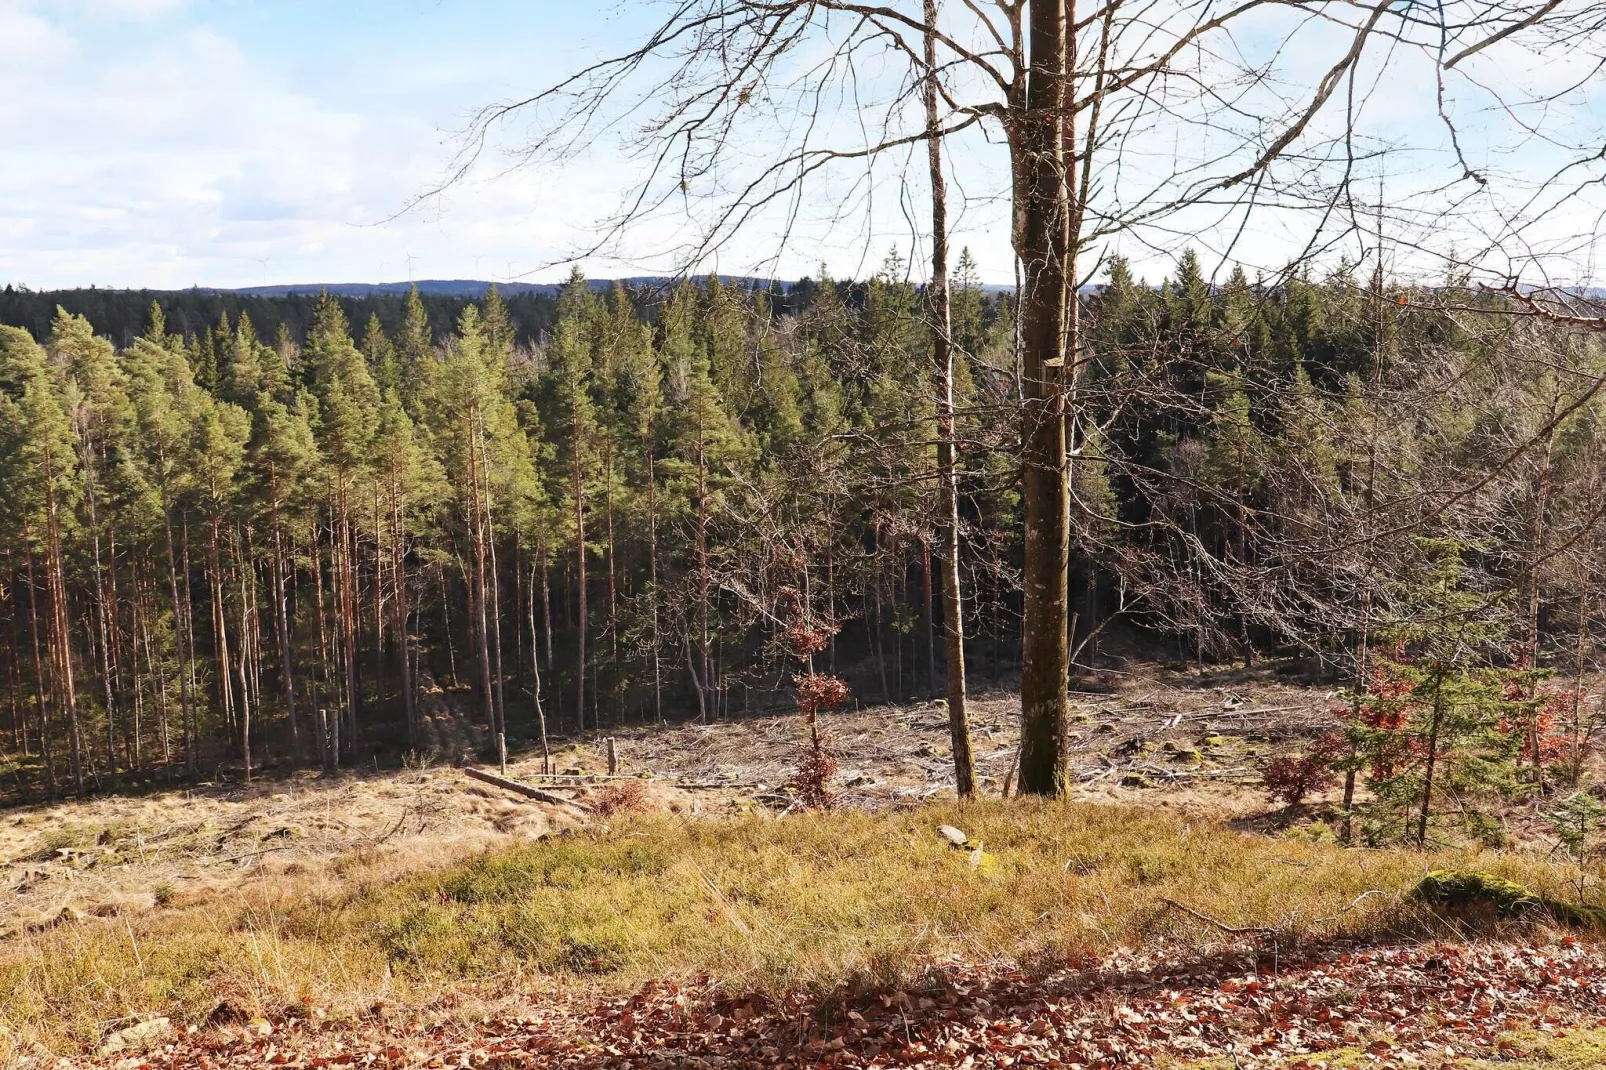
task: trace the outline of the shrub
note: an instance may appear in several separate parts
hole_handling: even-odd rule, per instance
[[[605,818],[620,814],[640,813],[648,809],[645,783],[640,780],[625,780],[606,784],[597,791],[589,801],[590,808],[600,816]]]
[[[1299,806],[1307,797],[1330,787],[1334,779],[1334,772],[1329,759],[1319,754],[1308,754],[1295,756],[1282,756],[1272,761],[1263,772],[1262,780],[1269,799],[1282,802],[1289,810]]]

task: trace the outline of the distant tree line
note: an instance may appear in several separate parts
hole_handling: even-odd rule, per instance
[[[321,294],[305,293],[271,296],[208,290],[160,291],[87,288],[35,291],[10,285],[0,291],[0,324],[19,327],[40,338],[47,337],[58,308],[88,320],[97,332],[125,349],[145,330],[153,301],[161,304],[170,330],[187,337],[203,336],[221,322],[237,323],[243,315],[251,321],[260,337],[273,341],[283,332],[294,342],[302,341],[310,329]],[[550,329],[556,301],[541,293],[509,295],[504,302],[519,343],[528,345]],[[406,293],[335,297],[350,322],[365,323],[375,315],[387,331],[398,331],[405,315]],[[431,323],[444,327],[455,322],[472,299],[462,296],[422,292],[418,296]]]

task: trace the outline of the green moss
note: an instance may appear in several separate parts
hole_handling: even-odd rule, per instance
[[[1593,1070],[1606,1065],[1606,1029],[1584,1029],[1569,1032],[1564,1036],[1528,1032],[1511,1034],[1502,1039],[1500,1057],[1496,1060],[1481,1060],[1455,1064],[1458,1070],[1574,1070]]]
[[[1519,919],[1548,915],[1562,924],[1577,928],[1595,928],[1606,930],[1606,909],[1586,904],[1577,904],[1548,899],[1515,882],[1481,871],[1434,870],[1422,879],[1411,893],[1411,898],[1419,902],[1457,912],[1492,910],[1497,917]]]

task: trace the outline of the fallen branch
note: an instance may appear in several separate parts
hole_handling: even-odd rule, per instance
[[[534,773],[525,775],[536,780],[554,782],[554,786],[569,787],[592,783],[627,781],[640,781],[646,783],[665,784],[685,790],[715,790],[720,789],[761,790],[767,785],[754,781],[714,780],[698,780],[680,779],[655,773],[626,775],[622,774],[554,774]]]
[[[1232,935],[1265,935],[1278,933],[1278,929],[1274,927],[1258,926],[1232,926],[1169,898],[1161,898],[1159,902],[1182,912],[1200,921],[1204,922]]]
[[[587,808],[576,801],[562,797],[527,784],[466,766],[463,771],[470,778],[549,804],[570,806],[583,810]]]
[[[1320,925],[1328,924],[1341,918],[1358,908],[1362,902],[1373,896],[1386,894],[1382,889],[1371,889],[1361,893],[1347,906],[1333,914],[1315,920],[1313,924]]]

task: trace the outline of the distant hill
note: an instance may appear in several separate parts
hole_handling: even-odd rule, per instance
[[[45,337],[58,307],[87,318],[98,332],[125,346],[146,328],[152,303],[163,306],[169,331],[189,336],[207,331],[226,317],[231,324],[246,314],[263,337],[273,337],[281,326],[295,339],[303,337],[320,294],[327,293],[339,301],[355,331],[360,334],[371,317],[377,317],[385,331],[394,333],[400,323],[407,292],[416,285],[437,337],[452,328],[466,303],[481,301],[492,284],[490,280],[428,280],[413,282],[359,283],[297,283],[231,288],[197,286],[178,290],[87,288],[59,290],[33,290],[8,284],[0,289],[0,324],[26,328],[37,338]],[[561,283],[495,282],[507,304],[520,342],[536,341],[551,327]],[[773,306],[777,312],[808,305],[813,280],[784,281],[721,275],[726,285],[778,290]],[[652,301],[651,291],[670,287],[678,280],[662,276],[638,276],[587,280],[592,289],[603,293],[619,282],[637,292],[639,301]],[[1013,286],[983,285],[990,298],[1013,292]],[[862,294],[863,284],[837,283],[853,294]]]
[[[483,297],[492,283],[488,280],[419,280],[415,282],[282,284],[226,289],[211,289],[204,292],[273,297],[320,294],[324,292],[343,297],[362,297],[393,294],[404,295],[415,285],[421,294],[477,299]],[[504,297],[526,294],[554,296],[563,288],[561,283],[499,282],[494,283]],[[637,276],[617,279],[590,279],[589,284],[593,290],[606,291],[617,282],[635,288],[654,288],[671,284],[676,281],[668,277]],[[789,288],[794,282],[737,276],[720,276],[722,282],[733,285]]]

